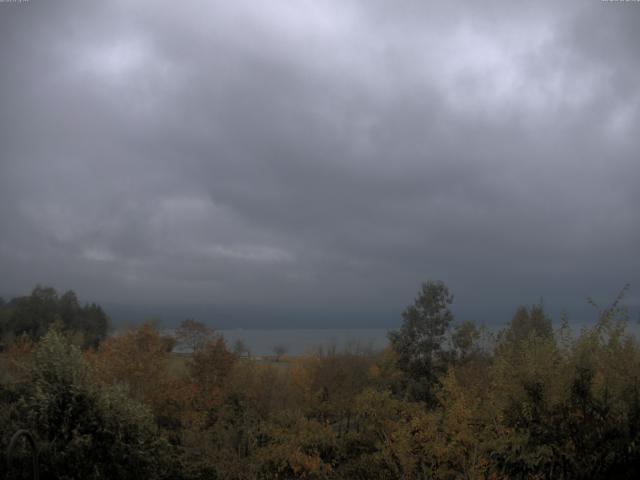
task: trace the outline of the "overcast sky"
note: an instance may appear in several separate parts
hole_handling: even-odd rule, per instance
[[[632,286],[627,302],[636,309],[640,302],[640,2],[565,1],[285,0],[253,1],[32,1],[0,4],[0,296],[26,294],[37,282],[76,291],[82,300],[187,316],[197,312],[216,325],[393,326],[424,280],[441,279],[452,289],[459,318],[504,323],[517,305],[543,299],[554,313],[564,309],[579,316],[587,294],[606,303],[629,281]]]

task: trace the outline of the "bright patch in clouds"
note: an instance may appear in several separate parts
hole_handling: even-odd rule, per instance
[[[108,42],[80,47],[77,55],[79,70],[109,83],[117,85],[123,84],[131,77],[139,73],[151,58],[151,52],[149,46],[139,38],[113,38]]]
[[[593,97],[593,90],[601,79],[601,71],[591,70],[589,65],[579,65],[571,55],[560,51],[555,43],[554,32],[545,24],[516,25],[512,27],[491,29],[467,22],[448,35],[434,40],[441,48],[434,50],[435,62],[441,68],[433,78],[451,107],[460,112],[473,111],[499,116],[511,112],[520,112],[537,115],[549,113],[559,107],[568,106],[572,108],[580,108]],[[582,69],[576,72],[576,66]]]

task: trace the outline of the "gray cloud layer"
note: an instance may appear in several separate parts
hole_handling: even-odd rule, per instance
[[[81,297],[108,303],[133,304],[223,306],[228,311],[250,309],[271,320],[288,308],[300,315],[297,325],[359,319],[360,324],[390,321],[409,302],[423,279],[439,278],[451,285],[463,315],[499,321],[518,304],[542,297],[552,306],[573,309],[588,293],[608,300],[625,282],[640,285],[639,160],[640,4],[592,1],[556,2],[385,2],[381,1],[49,2],[0,3],[0,292],[6,295],[27,292],[37,281],[77,290]],[[628,302],[640,304],[636,287]]]

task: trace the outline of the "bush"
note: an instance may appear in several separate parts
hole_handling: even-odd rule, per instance
[[[91,371],[80,350],[74,346],[58,331],[52,330],[41,340],[28,368],[28,382],[11,386],[12,393],[5,393],[4,397],[9,403],[3,427],[11,429],[26,428],[36,436],[40,452],[41,478],[70,479],[156,479],[173,477],[169,473],[175,470],[175,457],[167,441],[159,435],[151,414],[146,407],[128,398],[123,391],[113,387],[99,386],[92,382]]]

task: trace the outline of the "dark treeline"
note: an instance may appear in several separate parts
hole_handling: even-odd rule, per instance
[[[185,321],[176,333],[178,341],[192,345],[193,355],[171,354],[172,339],[163,338],[151,323],[106,339],[106,315],[85,315],[77,312],[102,311],[96,306],[80,307],[73,294],[75,315],[67,315],[63,307],[69,302],[48,289],[37,288],[32,295],[2,305],[2,324],[7,348],[2,357],[0,426],[3,453],[11,433],[22,427],[34,433],[40,446],[42,478],[47,479],[425,479],[575,479],[636,478],[640,468],[640,345],[627,329],[628,313],[621,305],[622,295],[608,308],[598,309],[594,326],[572,333],[565,318],[556,329],[541,304],[518,308],[507,327],[495,334],[469,322],[456,322],[450,309],[454,297],[441,282],[426,282],[402,316],[402,326],[389,334],[389,346],[382,352],[330,351],[267,362],[232,353],[221,336],[195,320]],[[11,472],[0,471],[0,478],[29,478],[29,462],[19,458]],[[20,311],[40,314],[41,320],[28,321]],[[6,459],[0,457],[0,469],[6,469]]]
[[[29,296],[17,297],[7,302],[0,298],[0,334],[5,342],[11,342],[15,337],[25,336],[35,341],[41,338],[56,322],[60,323],[60,327],[82,337],[80,341],[84,347],[95,346],[105,339],[109,328],[109,319],[100,306],[93,303],[81,305],[75,293],[71,290],[59,295],[55,289],[48,287],[36,286]]]

